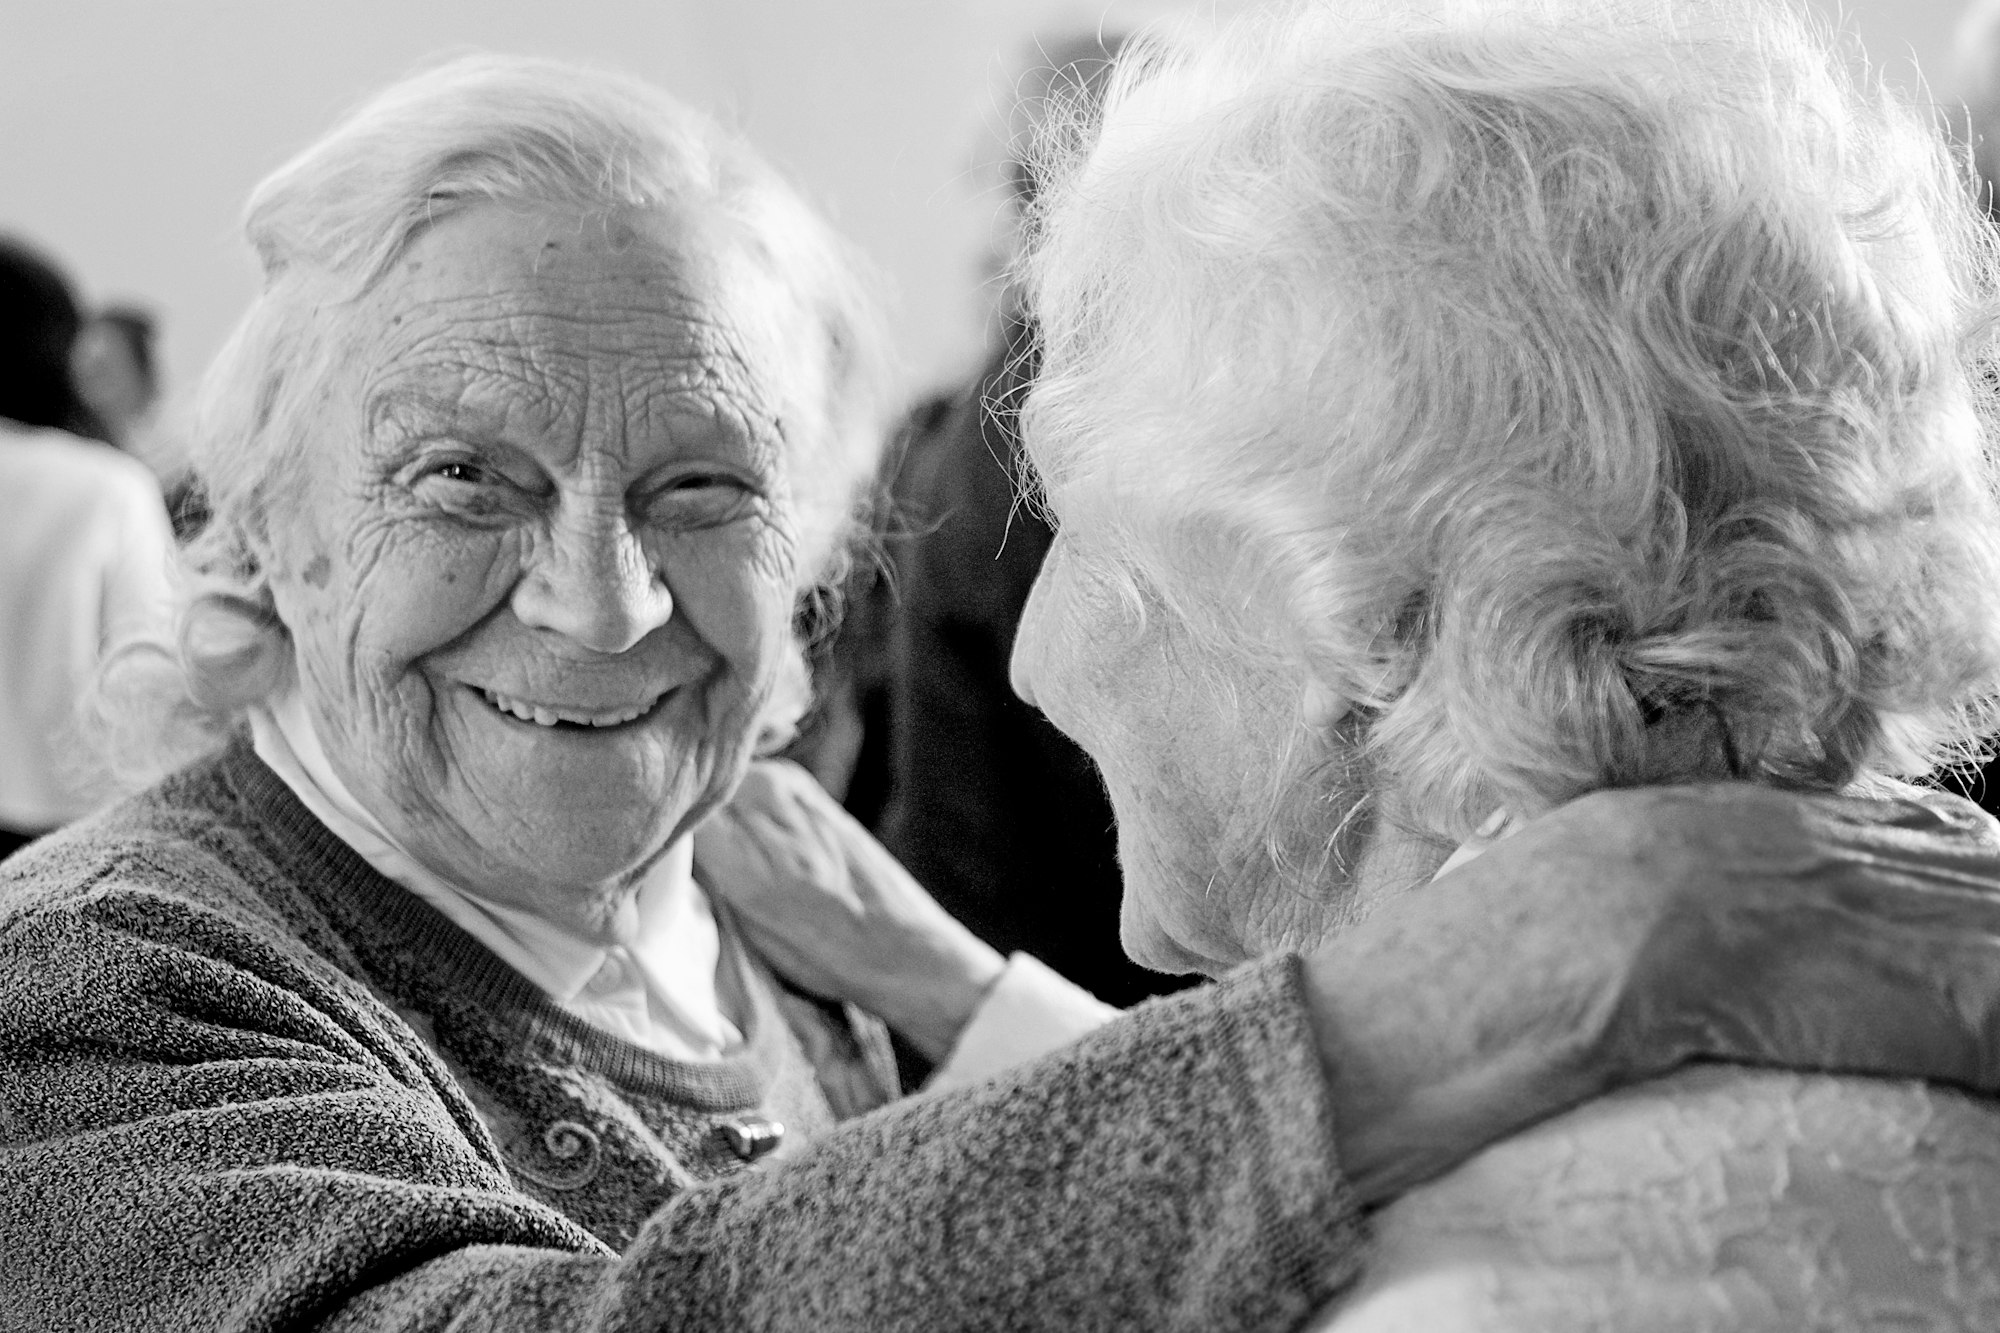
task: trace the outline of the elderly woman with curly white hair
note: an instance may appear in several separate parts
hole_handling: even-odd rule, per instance
[[[1969,803],[1892,784],[1960,754],[1989,726],[2000,675],[2000,525],[1984,423],[1994,404],[1982,330],[1995,301],[1994,242],[1926,113],[1856,83],[1804,22],[1779,6],[1492,2],[1454,5],[1307,4],[1128,66],[1094,143],[1051,190],[1030,275],[1044,358],[1024,428],[1059,534],[1019,634],[1015,682],[1099,761],[1119,818],[1127,948],[1156,967],[1216,973],[1277,950],[1364,958],[1380,927],[1435,891],[1425,881],[1542,812],[1602,787],[1719,781],[1851,795],[1857,808],[1951,822],[1988,847],[2000,832]],[[1383,1211],[1365,1276],[1322,1322],[1344,1330],[1993,1327],[2000,1323],[2000,1111],[1935,1086],[1712,1068],[1613,1095],[1505,1141]],[[1432,978],[1412,977],[1379,1007],[1438,1003]],[[1522,929],[1503,897],[1477,908],[1499,938]],[[1752,829],[1749,844],[1788,859],[1784,835]],[[1809,967],[1777,943],[1756,967]]]
[[[865,929],[794,938],[813,901],[692,871],[692,832],[738,785],[795,658],[794,613],[836,572],[879,445],[879,355],[865,298],[827,230],[738,142],[644,86],[558,66],[473,59],[388,91],[264,184],[248,213],[265,285],[210,379],[196,446],[214,520],[194,546],[177,652],[123,658],[110,713],[203,754],[122,805],[29,847],[0,870],[0,1222],[4,1322],[40,1328],[415,1329],[1284,1327],[1333,1293],[1354,1263],[1357,1207],[1585,1095],[1703,1054],[1934,1075],[1996,1086],[1994,993],[2000,895],[1948,890],[1995,859],[1953,827],[1772,796],[1756,809],[1812,854],[1781,865],[1724,847],[1670,856],[1650,822],[1753,824],[1740,810],[1659,796],[1572,806],[1439,884],[1423,931],[1385,911],[1361,966],[1342,952],[1257,963],[984,1084],[966,1045],[1033,972],[993,956],[906,885],[864,883]],[[1389,675],[1298,674],[1282,699],[1234,653],[1223,681],[1260,721],[1310,706],[1316,743],[1347,736],[1398,687]],[[1187,842],[1143,804],[1131,810],[1136,921],[1173,899],[1237,911],[1257,886],[1179,859]],[[780,973],[856,998],[942,1061],[960,1087],[894,1105],[876,1016],[800,993]],[[1178,924],[1133,935],[1148,957],[1204,964],[1307,938],[1270,920],[1236,942]],[[1051,576],[1073,594],[1093,541],[1081,480],[1046,442],[1057,506],[1080,520]],[[1536,787],[1517,764],[1452,797],[1528,815],[1577,787]],[[1057,708],[1096,743],[1136,714],[1110,695]],[[1428,1008],[1380,998],[1443,949],[1452,971]],[[1185,713],[1212,758],[1247,753],[1214,714]],[[1764,975],[1744,965],[1785,941],[1818,972]],[[1414,636],[1450,607],[1406,596],[1396,630]],[[1666,729],[1701,724],[1672,691],[1655,691]],[[1106,749],[1114,789],[1129,805],[1135,768]],[[1537,943],[1574,961],[1560,973],[1530,968]],[[1902,920],[1914,936],[1889,955],[1876,942]],[[1063,331],[1059,374],[1079,373]]]

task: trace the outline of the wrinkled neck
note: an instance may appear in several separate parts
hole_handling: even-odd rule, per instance
[[[1453,854],[1455,845],[1429,832],[1419,831],[1414,822],[1398,815],[1398,805],[1386,800],[1355,866],[1352,916],[1345,924],[1359,923],[1384,903],[1429,883]]]

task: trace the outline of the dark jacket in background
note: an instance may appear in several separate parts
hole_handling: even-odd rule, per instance
[[[1107,1001],[1122,1006],[1186,983],[1138,968],[1124,957],[1117,931],[1120,886],[1112,811],[1092,760],[1011,689],[1008,671],[1015,630],[1053,534],[1033,508],[1017,499],[1016,479],[1024,467],[1013,419],[1033,370],[1031,336],[1016,323],[974,385],[925,407],[913,420],[896,489],[902,536],[892,539],[893,588],[888,619],[888,796],[877,830],[885,844],[946,907],[997,948],[1030,952]]]

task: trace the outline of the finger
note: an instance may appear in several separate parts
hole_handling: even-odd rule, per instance
[[[813,828],[781,827],[760,813],[745,815],[745,821],[765,842],[773,858],[773,871],[780,881],[777,886],[788,891],[779,896],[796,901],[804,890],[838,904],[844,913],[861,914],[864,904],[855,889],[848,862],[840,847]]]
[[[773,801],[793,798],[803,791],[817,790],[819,785],[809,772],[795,763],[776,759],[763,761],[754,766],[763,789],[769,792]]]
[[[811,881],[825,877],[827,857],[817,838],[797,821],[759,809],[741,812],[740,824],[747,837],[759,847],[769,862],[773,873]]]
[[[779,783],[777,766],[774,761],[762,760],[750,764],[732,797],[732,804],[751,806],[769,802]]]
[[[794,897],[801,888],[842,893],[847,876],[843,857],[810,828],[755,805],[732,808],[705,823],[696,833],[695,863],[717,890],[741,906],[754,907],[758,899]]]
[[[724,806],[710,813],[692,832],[693,844],[697,860],[716,855],[739,853],[743,845],[751,839],[742,826],[742,812],[733,806]]]
[[[866,830],[808,775],[801,773],[802,785],[788,793],[781,818],[790,825],[801,840],[810,840],[832,857],[845,861],[851,860],[858,844],[874,842]]]
[[[779,760],[764,760],[751,764],[730,803],[739,809],[764,811],[776,815],[797,807],[800,790],[817,787],[810,774],[795,764]]]
[[[746,781],[739,789],[730,807],[744,813],[754,812],[783,821],[796,819],[797,803],[789,783],[779,774],[759,771],[754,782]]]

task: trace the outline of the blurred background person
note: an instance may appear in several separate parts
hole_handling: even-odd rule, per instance
[[[51,260],[21,240],[0,235],[0,324],[0,414],[18,426],[49,428],[91,438],[101,438],[102,425],[77,390],[70,362],[84,321],[71,282]]]
[[[94,414],[106,442],[129,452],[140,453],[140,444],[154,422],[160,396],[156,351],[157,326],[153,314],[134,305],[111,305],[85,319],[75,341],[71,357],[71,370],[77,394]]]
[[[171,539],[159,486],[146,466],[89,437],[102,432],[102,421],[78,392],[71,365],[83,321],[70,283],[51,262],[20,241],[0,238],[0,856],[92,808],[96,802],[93,775],[76,758],[73,721],[78,700],[105,652],[119,641],[150,629],[164,612]]]
[[[165,490],[165,502],[176,541],[186,541],[200,530],[209,516],[208,504],[189,467],[186,441],[160,428],[161,404],[164,393],[158,353],[158,321],[150,310],[134,304],[112,304],[85,319],[70,360],[78,394],[93,414],[100,439],[138,458],[152,470]]]
[[[1034,334],[1007,274],[1039,186],[1028,152],[1042,126],[1058,115],[1085,122],[1101,93],[1123,36],[1092,30],[1041,41],[1016,85],[1008,124],[1007,199],[989,270],[1001,286],[985,364],[969,382],[926,403],[912,414],[894,494],[903,535],[892,543],[894,591],[860,605],[855,638],[883,635],[882,668],[886,673],[886,729],[863,746],[859,772],[870,776],[877,747],[886,752],[887,800],[876,827],[886,846],[952,912],[998,949],[1032,954],[1109,1002],[1122,1005],[1185,985],[1128,961],[1118,940],[1119,876],[1113,814],[1092,760],[1008,685],[1008,663],[1027,596],[1053,539],[1039,507],[1018,501],[1022,461],[1015,417],[1034,372]],[[854,650],[867,715],[868,649]]]

